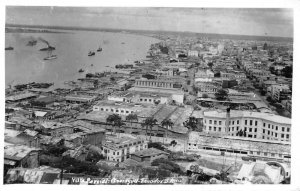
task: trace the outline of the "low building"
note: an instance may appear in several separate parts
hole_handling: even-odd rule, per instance
[[[160,158],[167,159],[169,154],[169,153],[164,152],[164,151],[153,148],[149,148],[147,149],[135,152],[131,154],[131,159],[141,163],[145,163],[144,162],[151,164],[153,161],[154,160]]]
[[[24,93],[22,93],[14,95],[9,96],[5,98],[5,101],[8,102],[16,102],[29,100],[37,97],[37,95],[32,93],[26,92]]]
[[[250,157],[255,158],[259,160],[270,161],[276,161],[281,162],[290,163],[291,155],[291,144],[287,142],[283,142],[270,140],[262,140],[249,138],[235,137],[228,137],[211,136],[203,133],[193,132],[191,134],[190,132],[187,148],[188,151],[200,151],[206,153],[229,156],[234,157]]]
[[[96,96],[80,95],[69,95],[65,97],[66,102],[69,103],[75,103],[79,104],[84,103],[88,103],[94,101],[96,98]]]
[[[24,145],[20,145],[8,144],[6,143],[4,147],[4,170],[5,174],[8,170],[8,169],[18,167],[31,168],[35,168],[39,166],[39,150],[38,148],[30,147]]]
[[[41,122],[40,124],[42,128],[43,133],[48,134],[52,136],[60,136],[65,134],[69,134],[73,133],[73,127],[67,124],[65,124],[57,122],[43,121],[45,122]]]
[[[280,101],[288,98],[288,96],[291,96],[292,92],[289,87],[288,85],[278,84],[274,85],[269,86],[271,87],[271,95],[272,99],[277,101],[280,102]]]

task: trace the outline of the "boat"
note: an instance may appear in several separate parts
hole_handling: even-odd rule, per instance
[[[55,55],[50,55],[52,56],[45,57],[44,60],[50,60],[57,59],[57,56]]]
[[[14,50],[14,48],[10,46],[11,47],[6,47],[5,50]]]
[[[102,50],[102,48],[100,46],[97,50],[97,52],[101,52]]]
[[[94,56],[95,54],[95,52],[89,51],[88,56]]]
[[[90,65],[93,66],[93,64]]]
[[[48,56],[43,59],[46,60],[52,60],[57,58],[57,56],[56,55],[52,55],[52,51],[49,51],[48,54]]]
[[[55,50],[55,47],[53,47],[49,45],[47,45],[49,46],[45,48],[41,48],[40,51],[50,51]]]
[[[81,69],[77,72],[81,73],[84,72],[84,71],[85,70]]]
[[[123,44],[125,44],[125,42],[120,43]]]
[[[37,40],[30,40],[27,44],[26,46],[35,46],[37,44]]]

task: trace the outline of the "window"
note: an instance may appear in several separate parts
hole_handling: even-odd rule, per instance
[[[289,139],[289,135],[287,133],[286,138]]]
[[[214,127],[214,131],[216,131],[216,127]]]
[[[237,120],[237,124],[239,124],[239,120]]]
[[[263,127],[265,127],[265,125],[267,124],[263,123]]]
[[[234,131],[234,127],[232,127],[232,131]]]
[[[264,152],[264,156],[267,156],[267,152]]]
[[[115,110],[111,109],[111,113],[112,112]]]
[[[219,132],[221,132],[221,127],[219,127]]]
[[[277,137],[277,133],[275,133],[275,137]]]
[[[272,137],[273,136],[273,132],[271,132]]]
[[[209,124],[212,124],[212,120],[209,120]]]
[[[250,124],[252,127],[252,120],[250,120]]]
[[[247,127],[245,127],[244,130],[247,131]]]
[[[124,110],[121,110],[121,113],[124,113]]]
[[[147,101],[147,99],[144,99],[144,101]]]
[[[129,113],[129,111],[126,111],[126,113]]]
[[[149,102],[153,101],[151,100],[153,99],[149,99]]]
[[[247,125],[247,120],[245,120],[245,125]]]
[[[265,133],[265,129],[263,129],[263,133]]]
[[[140,99],[140,101],[143,101],[143,99]]]
[[[237,131],[239,130],[239,126],[236,127]]]
[[[254,132],[257,132],[257,128],[254,128]]]
[[[219,125],[222,125],[222,121],[219,121]]]
[[[268,128],[270,128],[270,124],[268,124]]]
[[[230,133],[230,128],[228,130]]]
[[[287,132],[290,132],[290,128],[288,126],[287,128]]]
[[[119,152],[117,152],[117,155],[119,155]]]
[[[260,152],[257,152],[257,155],[260,155]]]
[[[99,110],[103,111],[105,109],[102,108]]]
[[[272,129],[274,129],[274,125],[272,125]]]
[[[115,155],[115,152],[113,152],[113,155]]]
[[[279,157],[282,158],[282,154],[278,154]]]
[[[232,121],[232,125],[234,125],[234,122],[236,121]]]
[[[284,134],[281,134],[281,138],[284,138]]]
[[[212,128],[210,125],[209,128],[210,132]]]
[[[214,122],[215,126],[217,123],[217,121],[215,119]]]
[[[250,138],[252,138],[252,135],[250,134],[247,136]]]
[[[262,140],[263,139],[266,137],[262,136]]]
[[[106,108],[106,111],[110,110]]]
[[[270,131],[268,131],[268,135],[270,135]]]
[[[255,122],[255,126],[257,126],[258,122],[256,120]]]
[[[256,135],[254,135],[254,138],[256,138]]]
[[[253,154],[253,151],[248,152],[251,154]]]
[[[277,128],[275,130],[277,131],[278,130],[278,126],[274,127]]]
[[[285,128],[283,126],[282,128],[282,132],[284,132]]]
[[[119,112],[119,110],[116,110],[116,112]]]
[[[271,156],[274,157],[276,155],[273,153],[271,153]]]
[[[252,132],[252,128],[249,128],[249,132]]]

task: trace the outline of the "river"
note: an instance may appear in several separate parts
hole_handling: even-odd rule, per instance
[[[15,49],[10,51],[5,51],[5,82],[6,86],[30,82],[54,82],[54,87],[64,87],[64,81],[73,81],[85,76],[86,73],[109,71],[114,71],[114,66],[118,64],[133,64],[135,60],[145,59],[151,44],[158,42],[158,40],[153,38],[144,36],[124,33],[98,32],[88,31],[62,31],[66,33],[6,33],[5,38],[5,47],[11,46]],[[49,53],[38,50],[47,46],[43,40],[46,40],[52,46],[56,48],[51,54],[57,55],[57,59],[49,60],[43,60]],[[35,46],[26,46],[27,42],[33,39],[39,40]],[[96,56],[88,56],[88,51],[95,51]],[[104,49],[100,52],[96,51],[100,45]],[[86,70],[82,73],[78,73],[79,69]]]

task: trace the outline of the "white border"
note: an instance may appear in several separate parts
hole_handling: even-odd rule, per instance
[[[1,78],[0,83],[2,92],[0,100],[1,109],[0,110],[2,118],[4,120],[4,109],[5,97],[4,93],[5,85],[4,81],[5,77],[4,47],[5,37],[4,33],[5,17],[5,5],[12,5],[45,6],[66,6],[81,7],[79,6],[90,7],[94,6],[97,7],[195,7],[236,8],[294,8],[294,67],[293,90],[293,105],[292,128],[292,185],[252,185],[248,186],[244,185],[197,185],[161,186],[93,186],[59,185],[1,185],[0,189],[1,190],[41,190],[75,190],[121,190],[125,189],[136,190],[192,190],[231,190],[273,190],[300,190],[300,151],[300,142],[300,126],[299,119],[300,117],[298,109],[300,106],[300,101],[296,98],[300,97],[299,89],[300,79],[300,75],[296,73],[300,70],[300,55],[299,38],[298,34],[300,35],[299,25],[300,11],[300,1],[294,0],[203,0],[199,1],[193,0],[176,1],[148,0],[141,1],[135,0],[111,0],[107,1],[85,0],[68,1],[56,0],[43,1],[39,0],[21,1],[23,0],[6,0],[0,2],[1,6],[1,10],[0,21],[1,25],[0,29],[2,34],[0,43],[1,63],[0,76]],[[1,122],[0,134],[2,146],[4,139],[4,122]],[[0,149],[0,171],[3,167],[3,149]],[[1,184],[3,183],[2,174],[1,170]]]

